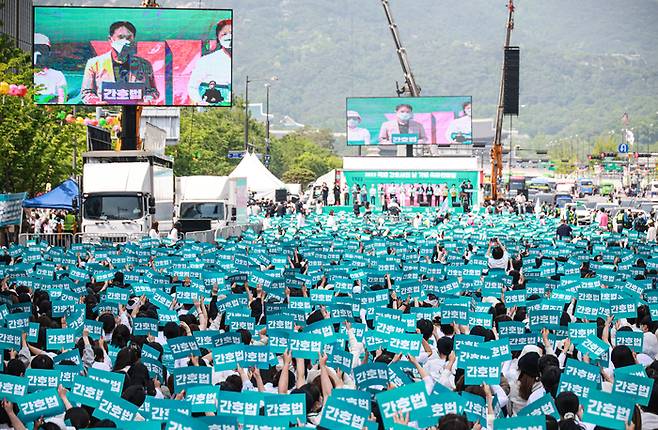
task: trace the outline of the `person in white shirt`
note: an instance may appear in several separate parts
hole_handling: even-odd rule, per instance
[[[358,142],[364,145],[370,145],[371,141],[371,136],[369,131],[365,128],[359,127],[361,121],[361,117],[357,111],[347,111],[347,142]]]
[[[204,100],[199,88],[203,85],[206,86],[213,80],[218,86],[223,86],[230,85],[231,81],[232,67],[232,20],[221,20],[216,27],[216,36],[219,49],[198,59],[191,74],[188,84],[188,96],[193,103],[198,105],[209,104]]]
[[[37,90],[39,102],[46,103],[53,103],[62,104],[66,102],[67,96],[67,82],[64,74],[60,71],[47,67],[49,57],[51,50],[51,43],[49,38],[43,34],[39,33],[34,33],[34,65],[41,70],[34,72],[34,83]]]
[[[646,241],[649,242],[656,242],[657,234],[657,232],[656,227],[653,221],[650,221],[648,225],[649,226],[646,233]]]
[[[156,221],[154,221],[151,228],[149,232],[149,238],[154,239],[159,239],[159,231],[158,226],[159,228],[159,223]]]
[[[176,222],[170,231],[167,238],[175,242],[179,240],[179,231],[181,226],[180,222]]]
[[[471,130],[471,105],[469,101],[463,105],[463,115],[453,120],[448,127],[445,134],[446,141],[449,143],[472,143]]]

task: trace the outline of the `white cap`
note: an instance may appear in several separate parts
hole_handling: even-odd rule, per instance
[[[348,118],[355,117],[361,119],[361,118],[358,112],[357,111],[349,110],[351,111],[347,111],[347,116]]]
[[[51,47],[50,39],[46,36],[43,34],[39,33],[35,33],[34,36],[34,45],[40,45],[38,44],[44,45],[48,45],[46,46]]]

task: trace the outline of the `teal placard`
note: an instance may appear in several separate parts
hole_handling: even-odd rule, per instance
[[[236,369],[238,365],[244,361],[245,357],[244,344],[231,344],[218,348],[214,348],[212,351],[215,371],[219,372],[220,371]]]
[[[432,393],[429,397],[429,402],[431,406],[431,415],[423,419],[418,420],[420,425],[428,427],[437,423],[439,419],[448,414],[454,414],[461,415],[463,412],[462,398],[458,393],[448,391],[441,393]]]
[[[388,382],[388,366],[384,363],[376,362],[378,363],[370,363],[355,367],[353,370],[354,374],[354,378],[357,388],[361,390],[375,386],[386,386]]]
[[[340,399],[339,397],[332,394],[328,399],[322,411],[322,415],[320,421],[320,426],[330,430],[363,430],[370,413],[369,410],[364,409]]]
[[[559,384],[557,394],[568,391],[572,392],[581,399],[581,402],[589,396],[590,392],[596,390],[596,384],[587,380],[578,377],[573,375],[562,374]]]
[[[591,335],[581,341],[579,345],[579,348],[583,353],[588,352],[591,358],[595,360],[608,351],[609,345],[594,335]]]
[[[585,339],[590,336],[596,336],[597,332],[597,328],[596,323],[578,323],[570,322],[568,325],[568,329],[569,337],[573,343],[578,344]]]
[[[19,330],[11,329],[0,327],[0,350],[9,350],[13,349],[17,351],[20,350],[21,344],[21,331]]]
[[[266,394],[252,391],[236,392],[220,391],[218,397],[218,415],[242,417],[243,416],[255,416],[259,415],[261,402]]]
[[[269,395],[264,398],[264,406],[265,416],[272,417],[287,417],[293,422],[298,418],[301,420],[306,418],[306,401],[305,394],[280,394],[276,395]]]
[[[323,345],[322,338],[317,335],[297,332],[294,332],[289,334],[289,347],[292,353],[293,357],[313,360],[318,358],[319,353],[322,351]]]
[[[375,396],[377,400],[384,425],[388,428],[392,427],[394,423],[393,419],[396,413],[400,412],[404,414],[409,413],[410,421],[416,421],[425,417],[431,414],[431,409],[427,392],[425,387],[425,383],[422,381],[379,393]]]
[[[80,375],[77,375],[74,379],[71,389],[68,395],[71,401],[75,401],[93,408],[98,407],[107,390],[107,386],[100,382],[88,377]]]
[[[28,392],[28,383],[27,378],[4,374],[0,374],[0,396],[5,397],[10,401],[15,402],[19,398],[24,397]]]
[[[469,385],[479,385],[483,384],[496,385],[500,383],[501,366],[500,363],[490,358],[486,358],[484,359],[473,359],[467,360],[465,364],[461,364],[460,366],[464,366],[465,374],[465,383]]]
[[[167,341],[174,359],[179,359],[188,357],[191,355],[197,356],[200,355],[199,349],[193,336],[181,336],[179,337],[167,340]]]
[[[122,393],[124,381],[125,378],[123,374],[106,371],[101,370],[93,368],[88,368],[88,377],[97,382],[100,382],[106,389],[109,388],[109,392],[118,394],[119,395]]]
[[[527,405],[519,411],[518,415],[523,416],[539,416],[543,417],[546,415],[550,415],[558,420],[560,419],[560,415],[558,411],[553,398],[550,393],[547,393],[541,397],[533,402]]]
[[[107,393],[100,399],[99,406],[95,408],[92,415],[97,418],[102,419],[106,418],[115,421],[119,421],[127,423],[134,421],[138,411],[138,407],[117,395]]]
[[[630,396],[635,398],[635,402],[643,406],[648,406],[649,401],[652,391],[654,380],[649,377],[619,374],[614,377],[613,392],[624,396]]]
[[[75,344],[76,336],[75,330],[68,328],[61,329],[46,329],[46,339],[47,349],[52,350],[69,349]]]
[[[487,419],[487,411],[486,400],[482,397],[471,393],[465,392],[461,393],[462,400],[463,410],[466,414],[468,421],[474,422],[478,421],[482,423],[485,423]]]
[[[643,333],[630,331],[616,331],[615,344],[618,345],[624,345],[628,346],[631,350],[637,353],[641,353],[643,348],[643,343],[644,337]]]
[[[140,336],[146,336],[149,334],[156,336],[158,332],[158,325],[159,323],[157,319],[147,318],[133,318],[133,335]]]
[[[64,413],[64,406],[59,396],[56,388],[53,388],[45,390],[39,391],[16,399],[16,404],[19,410],[18,417],[25,423],[34,421],[40,417],[48,417]]]
[[[188,367],[182,367],[171,370],[174,378],[174,388],[175,392],[179,392],[183,389],[187,387],[201,385],[211,385],[212,377],[212,368],[205,366],[192,366]]]
[[[192,386],[187,388],[186,387],[185,401],[189,403],[191,412],[196,413],[214,412],[217,410],[217,406],[219,390],[219,386]]]
[[[616,430],[626,430],[626,424],[630,419],[634,408],[633,399],[619,394],[602,392],[597,390],[592,390],[587,398],[583,403],[583,421],[592,424]]]
[[[572,376],[578,379],[582,379],[594,384],[598,384],[601,382],[601,378],[600,371],[598,367],[594,365],[570,358],[568,358],[566,364],[564,371],[564,375]]]
[[[50,388],[57,388],[60,382],[60,372],[53,369],[36,369],[28,368],[25,373],[28,380],[28,390],[31,392],[38,391]]]
[[[422,335],[419,334],[392,333],[388,335],[388,345],[387,350],[396,353],[417,355],[421,349],[422,341]]]

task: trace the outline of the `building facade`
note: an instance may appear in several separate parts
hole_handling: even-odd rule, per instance
[[[32,16],[33,12],[32,8],[33,4],[32,0],[0,0],[0,33],[8,35],[12,39],[13,39],[18,47],[28,52],[32,50],[33,17]]]

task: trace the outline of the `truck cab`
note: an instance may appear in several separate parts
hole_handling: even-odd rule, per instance
[[[185,233],[197,231],[212,230],[228,225],[232,216],[232,211],[228,199],[228,176],[188,176],[176,178],[176,195],[175,218],[181,225],[181,231]]]
[[[596,188],[592,180],[585,178],[580,178],[577,183],[578,184],[577,189],[579,197],[582,197],[586,195],[595,195]]]
[[[82,207],[81,233],[85,234],[114,236],[118,235],[133,236],[146,235],[157,220],[159,226],[159,230],[165,232],[171,229],[173,212],[173,160],[161,154],[145,151],[92,151],[83,154]]]

